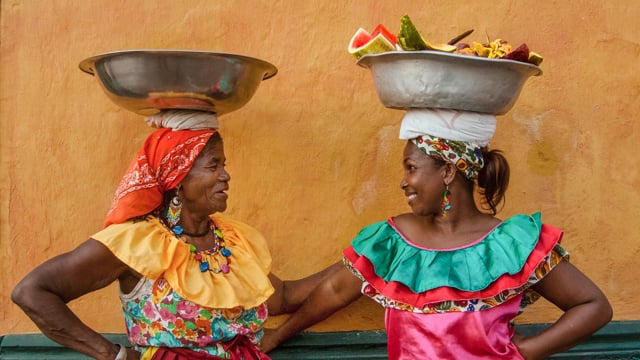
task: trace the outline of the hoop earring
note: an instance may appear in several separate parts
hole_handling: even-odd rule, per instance
[[[169,204],[169,208],[167,210],[167,221],[170,228],[176,227],[174,226],[179,222],[182,210],[182,201],[176,191],[175,195],[171,200]]]
[[[443,194],[443,199],[441,204],[442,218],[446,218],[447,214],[451,209],[451,205],[450,200],[451,196],[451,192],[449,191],[448,184],[446,184],[446,187]]]

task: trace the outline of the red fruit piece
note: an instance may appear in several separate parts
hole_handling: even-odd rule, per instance
[[[397,42],[397,37],[386,29],[382,24],[378,24],[371,35],[371,39],[375,38],[378,34],[382,34],[390,43],[395,45]]]
[[[361,28],[360,28],[353,37],[351,41],[350,47],[354,49],[357,49],[369,42],[371,38],[371,35],[365,30]]]
[[[529,49],[527,45],[526,44],[522,44],[514,50],[513,50],[505,55],[502,59],[507,59],[524,62],[528,62],[529,54]]]

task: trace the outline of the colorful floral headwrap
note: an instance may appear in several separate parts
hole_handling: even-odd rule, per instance
[[[147,214],[159,207],[162,203],[164,192],[174,188],[182,181],[191,168],[195,160],[210,138],[217,130],[213,129],[195,130],[180,130],[176,131],[169,128],[161,128],[149,135],[120,182],[104,224],[105,227],[115,223],[121,223],[131,218]]]
[[[400,139],[409,140],[419,147],[425,154],[437,159],[453,163],[468,179],[473,180],[477,179],[479,172],[484,167],[484,161],[481,148],[488,146],[496,127],[496,119],[494,115],[447,109],[433,109],[421,108],[419,109],[409,109],[403,118],[400,130]]]
[[[484,160],[482,154],[482,149],[479,145],[467,142],[459,141],[455,141],[439,138],[428,134],[409,140],[427,155],[440,160],[453,163],[460,172],[469,180],[473,180],[477,179],[479,172],[484,167]]]

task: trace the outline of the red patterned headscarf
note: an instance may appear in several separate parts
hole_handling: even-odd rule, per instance
[[[200,130],[183,130],[175,131],[166,127],[153,132],[148,137],[121,180],[104,224],[105,227],[117,223],[121,223],[131,218],[147,214],[159,207],[162,203],[164,192],[174,188],[179,184],[190,170],[194,161],[216,130],[212,129]]]

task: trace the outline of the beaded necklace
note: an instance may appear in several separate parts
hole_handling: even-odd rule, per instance
[[[230,272],[231,255],[232,255],[231,251],[225,247],[224,239],[221,231],[211,219],[209,219],[209,230],[212,234],[214,239],[214,246],[206,250],[198,250],[193,244],[189,244],[190,250],[194,257],[199,263],[200,272],[210,271],[214,273],[221,273],[226,274]],[[181,235],[187,235],[181,226],[176,226],[169,230],[175,234],[177,238],[181,239]],[[205,257],[216,260],[219,268],[212,268],[209,262]],[[221,256],[224,262],[218,261],[219,257],[218,254]]]

